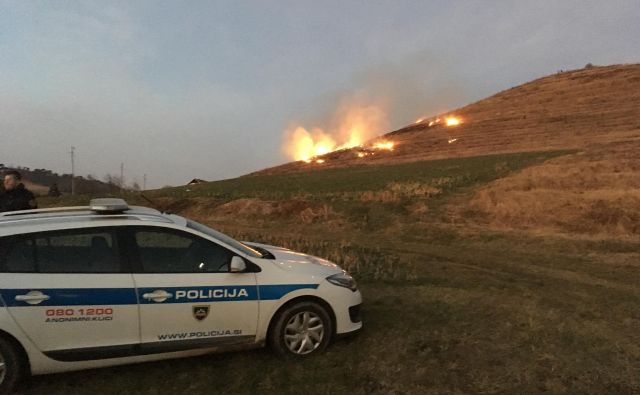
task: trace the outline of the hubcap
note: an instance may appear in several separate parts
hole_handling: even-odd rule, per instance
[[[289,320],[285,328],[284,335],[285,344],[291,352],[302,355],[310,353],[321,345],[324,335],[324,327],[321,318],[313,312],[305,311],[296,314]]]
[[[4,357],[1,352],[0,355],[0,384],[2,384],[4,382],[6,374],[6,364],[4,358]]]

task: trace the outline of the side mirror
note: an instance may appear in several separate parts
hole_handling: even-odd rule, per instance
[[[243,272],[246,271],[247,267],[245,262],[244,259],[239,256],[233,256],[230,263],[230,272],[235,273]]]

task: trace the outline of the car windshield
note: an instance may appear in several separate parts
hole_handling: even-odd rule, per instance
[[[250,256],[258,258],[262,258],[264,256],[260,252],[255,249],[248,246],[222,233],[197,222],[191,220],[187,220],[187,225],[188,227],[208,235]]]

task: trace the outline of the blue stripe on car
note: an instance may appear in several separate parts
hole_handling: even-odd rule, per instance
[[[291,292],[301,289],[317,289],[318,284],[285,284],[281,285],[260,285],[259,288],[260,296],[260,300],[277,300],[281,298],[285,295]]]
[[[137,304],[139,299],[141,304],[189,303],[259,300],[277,300],[291,292],[302,289],[317,289],[318,284],[280,284],[274,285],[205,286],[185,287],[149,287],[137,289],[138,296],[135,288],[58,288],[44,289],[40,288],[22,289],[0,289],[0,301],[4,300],[8,307],[66,306],[93,305],[126,305]],[[31,291],[39,291],[51,298],[35,305],[31,305],[23,301],[16,301],[15,296],[24,295]],[[146,293],[151,293],[157,290],[163,290],[173,295],[161,303],[145,299],[141,296]]]
[[[8,307],[35,306],[67,306],[90,305],[120,305],[137,304],[136,292],[134,288],[67,288],[45,289],[31,288],[33,289],[4,289],[0,291]],[[50,298],[35,305],[31,305],[23,301],[16,301],[15,297],[19,295],[24,295],[31,291],[39,291],[48,296]]]

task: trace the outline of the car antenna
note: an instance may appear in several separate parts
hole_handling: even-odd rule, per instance
[[[140,195],[143,199],[147,201],[152,207],[165,214],[172,214],[172,213],[166,210],[151,199],[149,197],[145,196],[143,192],[141,192]]]

